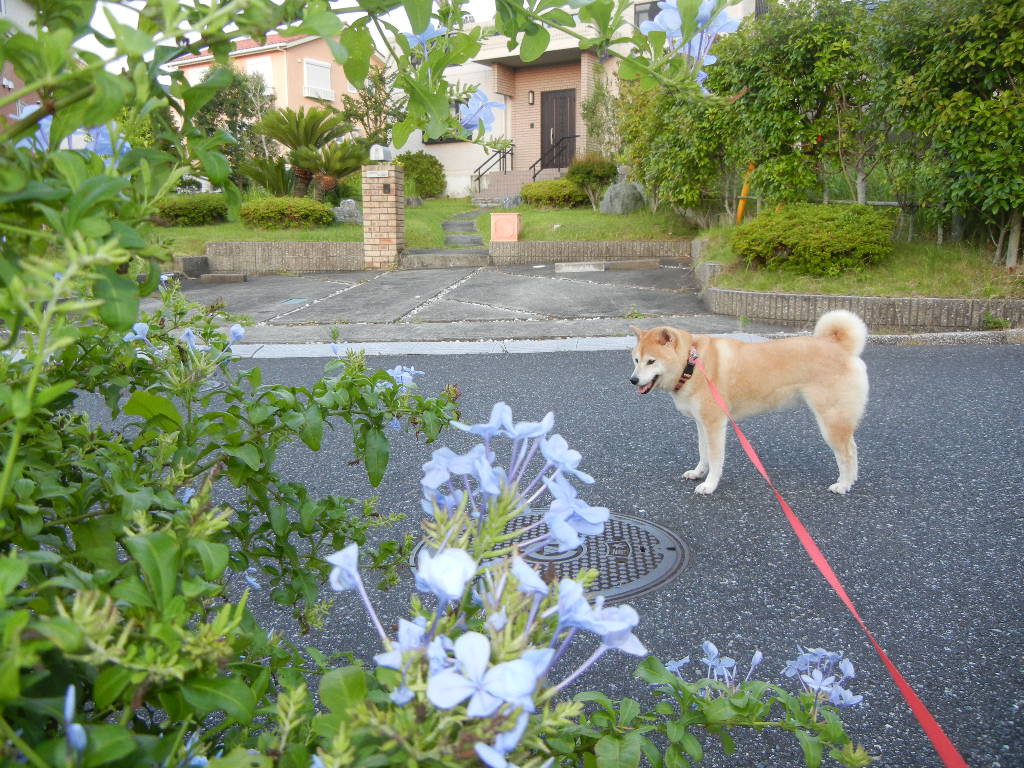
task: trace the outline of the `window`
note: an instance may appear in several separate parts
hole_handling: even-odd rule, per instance
[[[331,84],[331,67],[330,63],[309,59],[305,59],[304,64],[305,78],[304,97],[327,101],[334,101],[336,96]]]
[[[245,66],[246,70],[249,75],[260,75],[264,81],[265,87],[264,93],[270,95],[274,93],[273,82],[273,63],[270,57],[254,57],[245,59]]]
[[[653,21],[658,14],[660,10],[657,2],[645,2],[643,3],[637,3],[634,7],[634,25],[639,28],[640,24],[645,21]]]
[[[201,82],[209,69],[209,66],[202,66],[200,67],[190,67],[183,70],[186,79],[190,85],[195,85]]]

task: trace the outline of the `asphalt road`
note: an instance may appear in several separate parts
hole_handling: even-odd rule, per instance
[[[973,768],[1024,766],[1024,607],[1021,551],[1024,487],[1020,393],[1024,346],[878,347],[865,350],[872,390],[867,415],[858,435],[862,478],[845,498],[827,492],[837,470],[806,409],[759,416],[743,425],[775,482],[823,550],[870,629]],[[642,617],[636,634],[664,661],[697,652],[705,638],[744,664],[756,648],[764,653],[763,677],[781,683],[783,662],[795,656],[795,644],[844,651],[859,670],[853,688],[866,702],[845,715],[848,731],[887,767],[922,768],[941,764],[866,637],[805,555],[772,495],[730,435],[724,479],[713,497],[696,497],[680,474],[695,463],[697,437],[662,394],[640,397],[626,381],[630,368],[626,352],[371,358],[372,365],[413,364],[427,374],[419,378],[421,392],[432,395],[451,382],[459,385],[464,421],[485,420],[494,401],[507,401],[517,419],[534,420],[553,410],[558,431],[585,456],[582,467],[598,480],[583,495],[589,502],[668,527],[686,542],[693,558],[689,568],[667,585],[630,601]],[[404,434],[393,437],[393,460],[381,488],[371,489],[357,467],[347,467],[348,443],[338,434],[316,455],[299,445],[279,456],[285,474],[306,483],[311,492],[379,497],[382,510],[409,514],[396,532],[417,531],[420,466],[433,449]],[[365,657],[379,650],[357,605],[345,594],[338,597],[324,629],[300,641],[329,651],[355,650]],[[710,749],[705,765],[802,765],[799,748],[788,735],[752,734],[729,759]],[[636,659],[607,654],[576,690],[600,687],[613,698],[629,695],[651,704],[645,685],[631,677]],[[260,360],[267,380],[311,384],[322,370],[322,359]],[[406,614],[411,577],[377,599],[386,623]],[[268,624],[291,632],[288,615],[257,598],[254,606]],[[450,429],[440,440],[458,451],[470,447],[464,435]]]

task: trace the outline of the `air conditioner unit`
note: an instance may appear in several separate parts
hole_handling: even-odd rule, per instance
[[[334,101],[336,97],[335,92],[331,89],[326,89],[309,86],[305,86],[303,92],[305,97],[321,100],[330,101]]]

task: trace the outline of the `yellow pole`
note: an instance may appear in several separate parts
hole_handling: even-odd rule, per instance
[[[756,166],[753,162],[750,162],[748,167],[737,208],[736,221],[737,225],[741,224],[743,219],[750,187],[750,177]]]

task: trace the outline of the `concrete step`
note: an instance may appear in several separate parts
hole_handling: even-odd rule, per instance
[[[489,252],[485,249],[469,249],[451,250],[429,249],[404,250],[400,258],[400,264],[403,269],[451,268],[456,267],[485,266],[489,264]]]
[[[199,276],[198,280],[202,283],[222,283],[247,282],[247,275],[239,273],[220,273],[208,272]]]
[[[471,219],[448,220],[442,223],[442,228],[445,232],[456,233],[476,233],[477,229],[476,222]]]
[[[445,246],[464,247],[482,246],[483,242],[482,237],[478,234],[448,234],[445,238]]]
[[[647,270],[660,268],[661,264],[659,259],[633,259],[625,260],[566,262],[554,263],[554,272],[586,272],[643,269]]]

